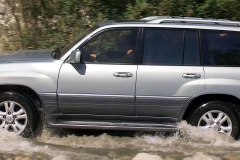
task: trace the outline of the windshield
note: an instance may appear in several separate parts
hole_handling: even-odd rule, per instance
[[[93,27],[87,31],[82,34],[74,40],[67,45],[61,49],[58,57],[60,58],[61,57],[69,50],[82,39],[97,28],[98,28],[98,26],[94,26],[96,27]]]

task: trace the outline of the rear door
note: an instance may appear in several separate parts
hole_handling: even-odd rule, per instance
[[[199,92],[205,90],[204,72],[203,68],[200,64],[200,59],[198,37],[198,30],[175,29],[153,28],[145,28],[143,39],[144,48],[142,50],[143,54],[142,61],[143,59],[142,65],[138,66],[136,89],[136,112],[137,116],[149,116],[169,118],[177,119],[184,105],[190,97]]]

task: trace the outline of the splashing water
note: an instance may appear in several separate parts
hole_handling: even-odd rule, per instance
[[[3,130],[1,130],[0,133],[0,145],[1,143],[0,152],[3,153],[13,153],[15,154],[24,152],[25,153],[41,152],[45,153],[48,152],[49,148],[47,145],[37,146],[33,145],[31,141],[32,140],[25,139],[19,136],[17,136],[13,133]],[[50,152],[49,155],[53,156]]]
[[[185,159],[183,158],[198,159],[195,157],[215,157],[219,158],[231,154],[235,154],[240,157],[240,141],[235,141],[230,137],[220,134],[213,130],[200,128],[191,126],[184,122],[178,124],[178,131],[170,135],[166,135],[161,133],[129,132],[108,131],[104,132],[96,131],[91,132],[82,130],[74,130],[74,132],[67,130],[62,130],[58,133],[51,129],[45,129],[42,134],[43,135],[37,137],[36,140],[31,140],[25,139],[8,132],[1,131],[0,140],[1,145],[0,150],[1,153],[6,153],[10,152],[13,153],[26,152],[30,154],[37,152],[43,153],[48,155],[52,158],[60,154],[69,155],[76,158],[80,155],[86,159],[112,159],[116,158],[123,159],[131,159],[138,153],[144,152],[147,153],[160,155],[164,157],[173,157],[177,159]]]

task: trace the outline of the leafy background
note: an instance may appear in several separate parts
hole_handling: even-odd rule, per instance
[[[60,46],[69,42],[89,28],[102,21],[112,19],[116,20],[127,19],[139,19],[148,16],[161,15],[195,17],[236,20],[240,20],[240,0],[159,0],[79,0],[0,0],[0,50],[39,49],[46,49],[53,48]]]

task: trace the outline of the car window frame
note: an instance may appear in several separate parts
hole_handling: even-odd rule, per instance
[[[201,46],[200,44],[201,48],[202,64],[203,66],[210,67],[239,67],[240,65],[240,64],[238,65],[221,65],[209,64],[205,64],[204,62],[204,58],[203,51],[204,53],[203,44],[203,36],[202,31],[207,31],[205,30],[210,31],[218,32],[222,31],[225,32],[223,31],[228,32],[238,32],[240,35],[240,31],[232,30],[222,30],[206,29],[199,29],[199,35],[200,33],[199,39]]]
[[[143,65],[158,66],[202,66],[203,62],[202,61],[202,55],[201,44],[200,37],[201,37],[199,29],[195,28],[182,28],[160,27],[142,27],[141,38],[140,46],[139,61],[139,65]],[[182,64],[180,65],[175,65],[155,64],[145,64],[143,63],[143,59],[145,43],[145,32],[147,29],[151,29],[156,30],[162,29],[183,30],[184,34],[183,37],[182,60]],[[185,35],[187,30],[192,30],[197,31],[198,35],[197,36],[198,48],[198,52],[199,64],[194,65],[190,65],[184,64],[185,48]]]
[[[97,36],[103,33],[104,32],[114,30],[127,30],[136,29],[137,31],[136,45],[135,48],[137,50],[133,52],[135,52],[134,55],[132,63],[128,63],[114,62],[86,62],[82,61],[79,63],[86,64],[102,64],[119,65],[135,65],[139,63],[138,60],[139,62],[139,55],[140,51],[139,46],[141,45],[139,45],[141,38],[141,27],[113,27],[111,28],[106,28],[99,31],[94,34],[85,41],[78,46],[77,49],[78,49],[84,46],[85,45]]]
[[[176,28],[160,27],[143,27],[142,35],[141,46],[140,61],[141,63],[139,64],[143,65],[158,66],[183,66],[184,50],[184,42],[185,34],[183,34],[183,45],[182,50],[181,65],[177,65],[165,64],[144,64],[143,61],[144,56],[145,40],[145,36],[146,30],[149,30],[147,29],[152,30],[183,30],[183,33],[185,29],[183,28]]]

